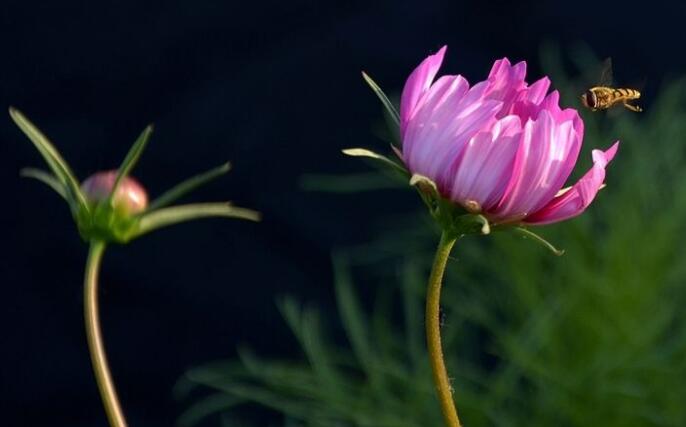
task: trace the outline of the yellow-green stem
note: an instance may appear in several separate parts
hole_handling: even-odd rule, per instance
[[[456,241],[456,237],[452,237],[443,232],[435,256],[429,280],[427,292],[425,321],[428,351],[432,370],[434,383],[445,422],[448,427],[461,427],[453,399],[451,386],[443,356],[440,331],[440,298],[443,275],[452,248]]]
[[[97,297],[98,291],[98,275],[102,257],[106,246],[103,241],[92,241],[90,248],[87,263],[84,284],[84,305],[86,332],[95,376],[108,420],[111,427],[126,427],[126,423],[116,392],[109,369],[102,338],[99,317],[98,301]]]

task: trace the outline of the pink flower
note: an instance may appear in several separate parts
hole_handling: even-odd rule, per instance
[[[462,76],[446,75],[434,80],[446,51],[444,47],[425,59],[410,75],[402,93],[400,109],[400,126],[403,160],[412,174],[422,175],[434,181],[440,194],[474,213],[481,213],[494,223],[518,223],[543,224],[561,221],[579,215],[591,203],[604,181],[606,166],[616,154],[618,142],[606,151],[593,150],[593,167],[573,187],[560,191],[576,164],[582,142],[585,126],[575,109],[560,110],[558,91],[547,94],[550,82],[547,76],[530,85],[525,82],[526,62],[513,65],[505,58],[494,63],[488,79],[471,87]]]

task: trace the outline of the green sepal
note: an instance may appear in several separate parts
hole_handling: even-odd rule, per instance
[[[76,221],[79,232],[82,238],[86,241],[100,240],[106,242],[127,243],[135,236],[139,227],[139,217],[131,215],[120,208],[115,208],[108,200],[104,200],[97,203],[93,203],[89,212],[80,211]]]
[[[61,181],[53,175],[48,172],[39,169],[33,168],[24,168],[20,170],[20,176],[22,177],[35,179],[47,185],[57,193],[64,199],[68,201],[67,191]]]
[[[437,187],[434,181],[427,177],[423,175],[419,174],[413,174],[409,181],[409,185],[415,187],[418,191],[420,195],[423,199],[428,204],[430,209],[435,209],[438,199],[440,199],[440,195]]]
[[[369,158],[381,163],[385,166],[389,166],[393,171],[401,174],[405,179],[410,178],[410,174],[408,170],[402,165],[395,161],[383,155],[379,154],[367,149],[361,148],[350,148],[342,150],[343,154],[354,157],[362,157]]]
[[[114,196],[120,184],[130,173],[137,163],[146,146],[149,139],[153,131],[153,125],[148,125],[142,132],[129,150],[129,151],[119,167],[116,179],[109,197],[109,203],[111,204]]]
[[[231,165],[228,161],[226,163],[202,173],[187,179],[176,185],[151,202],[147,208],[147,212],[159,209],[168,205],[197,188],[225,174],[230,170]]]
[[[503,231],[512,230],[525,238],[529,238],[540,244],[557,256],[563,255],[565,251],[559,249],[539,235],[517,224],[491,224],[485,216],[479,213],[468,212],[461,206],[441,196],[434,181],[423,175],[415,174],[410,180],[410,185],[415,187],[434,218],[438,223],[443,231],[452,236],[458,238],[466,234],[478,234],[487,235],[493,230]]]
[[[235,207],[227,203],[199,203],[193,204],[181,205],[158,209],[154,211],[146,212],[137,217],[139,221],[133,237],[139,237],[139,236],[160,228],[175,224],[202,218],[219,217],[239,218],[254,221],[259,221],[261,216],[258,212],[245,208]]]
[[[491,225],[487,218],[482,214],[470,213],[466,213],[462,208],[448,200],[444,199],[440,199],[438,203],[439,207],[434,215],[444,231],[451,236],[458,237],[469,234],[489,235],[491,231]]]
[[[481,234],[486,235],[491,233],[491,226],[487,218],[481,214],[466,212],[462,207],[447,199],[441,196],[434,181],[427,177],[419,174],[414,174],[408,183],[416,188],[422,199],[428,208],[431,214],[438,223],[443,231],[452,236],[457,237],[467,234]]]
[[[12,119],[22,131],[31,141],[45,160],[57,179],[62,185],[65,191],[65,197],[69,204],[74,217],[78,217],[81,211],[88,211],[89,207],[85,197],[82,192],[78,181],[68,165],[59,152],[41,131],[17,109],[10,107],[9,112]]]
[[[555,256],[561,256],[566,252],[557,248],[551,243],[541,236],[533,232],[526,228],[519,226],[513,228],[514,232],[526,239],[531,239],[535,242],[541,245],[552,252]]]
[[[400,126],[400,115],[395,107],[383,91],[375,81],[368,75],[364,72],[362,72],[362,75],[367,84],[371,87],[386,109],[390,117],[392,118],[396,125]]]

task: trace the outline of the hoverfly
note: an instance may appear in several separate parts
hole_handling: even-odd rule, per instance
[[[601,78],[599,86],[592,87],[584,92],[581,96],[581,101],[584,106],[592,111],[606,110],[617,105],[621,105],[630,110],[636,112],[641,112],[642,108],[636,105],[629,103],[640,98],[641,94],[638,90],[629,88],[618,88],[612,87],[612,63],[609,57],[603,63]]]

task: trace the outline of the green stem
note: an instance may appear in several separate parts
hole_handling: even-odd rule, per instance
[[[102,339],[99,317],[97,294],[98,286],[98,275],[102,257],[106,246],[103,241],[93,240],[90,247],[86,268],[84,284],[84,303],[86,331],[95,377],[109,423],[111,427],[126,427],[126,423],[110,373]]]
[[[457,239],[443,232],[436,253],[429,280],[427,292],[425,321],[426,327],[427,343],[434,383],[445,422],[447,427],[461,427],[452,395],[452,390],[443,357],[440,330],[440,298],[442,281],[445,269],[451,250]]]

